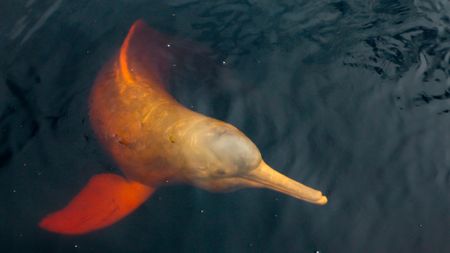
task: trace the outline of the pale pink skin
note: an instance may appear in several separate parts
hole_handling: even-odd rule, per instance
[[[142,41],[155,39],[155,32],[139,21],[131,29],[117,57],[101,71],[92,90],[90,101],[90,119],[97,137],[127,177],[146,185],[156,187],[166,182],[178,182],[187,183],[211,191],[225,191],[243,187],[264,187],[316,204],[324,205],[328,200],[321,192],[308,187],[281,174],[269,167],[262,159],[258,148],[245,135],[232,125],[208,117],[192,111],[179,104],[165,89],[152,64],[147,63],[152,59],[152,54]]]

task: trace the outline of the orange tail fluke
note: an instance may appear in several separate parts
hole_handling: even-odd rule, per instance
[[[202,68],[212,67],[211,59],[203,57],[210,54],[209,50],[196,43],[192,42],[187,39],[175,38],[162,34],[148,26],[143,20],[137,20],[131,27],[120,49],[118,57],[118,64],[122,78],[127,82],[134,83],[140,78],[153,82],[154,84],[163,85],[162,88],[167,88],[165,86],[169,78],[170,71],[175,65],[175,58],[177,63],[185,61],[190,61],[184,65],[198,64],[203,61]],[[195,56],[195,62],[188,59]]]
[[[93,177],[79,194],[63,209],[50,214],[43,218],[39,224],[40,227],[49,231],[58,233],[75,235],[89,232],[106,227],[118,221],[130,213],[138,207],[153,193],[154,189],[133,181],[130,181],[120,176],[113,174],[101,174]]]
[[[142,20],[137,20],[130,29],[121,47],[119,54],[119,64],[121,73],[124,80],[131,83],[136,82],[135,77],[139,76],[152,81],[160,85],[164,83],[164,79],[166,79],[170,64],[169,63],[173,61],[173,55],[175,48],[170,48],[171,44],[170,39],[148,26]]]

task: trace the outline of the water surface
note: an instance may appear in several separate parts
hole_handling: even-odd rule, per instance
[[[2,252],[371,252],[450,252],[450,113],[450,4],[447,0],[424,1],[253,1],[211,1],[189,0],[152,1],[134,0],[92,1],[42,0],[10,1],[1,2],[0,46],[0,248]],[[117,50],[132,23],[141,17],[154,28],[179,40],[190,40],[204,53],[190,55],[172,67],[172,93],[185,105],[197,111],[232,123],[245,133],[259,146],[266,161],[285,174],[325,192],[329,198],[329,204],[322,207],[314,206],[280,194],[264,190],[245,190],[224,194],[211,193],[185,186],[163,187],[136,212],[112,227],[80,237],[59,236],[40,230],[36,224],[46,214],[61,207],[78,192],[92,175],[102,172],[119,172],[100,148],[89,125],[87,100],[91,86],[99,69]]]

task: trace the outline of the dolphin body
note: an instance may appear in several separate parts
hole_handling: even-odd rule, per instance
[[[86,233],[109,226],[129,214],[150,197],[157,187],[167,182],[186,183],[211,191],[225,191],[245,187],[268,188],[311,203],[322,205],[327,202],[327,198],[320,192],[295,181],[275,171],[264,162],[258,149],[249,139],[234,126],[189,110],[177,102],[165,89],[162,76],[166,71],[170,56],[161,48],[167,45],[164,37],[150,28],[143,22],[139,20],[133,24],[116,57],[100,71],[91,92],[90,101],[90,120],[97,138],[123,172],[124,176],[108,173],[95,175],[80,192],[62,209],[44,217],[39,224],[41,228],[57,233],[74,235]]]

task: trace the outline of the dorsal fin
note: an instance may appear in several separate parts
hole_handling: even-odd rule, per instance
[[[149,27],[141,20],[137,20],[130,29],[120,49],[118,60],[119,71],[122,79],[129,84],[143,79],[148,80],[156,84],[161,85],[166,81],[168,72],[172,61],[173,61],[173,52],[170,51],[170,39]]]

